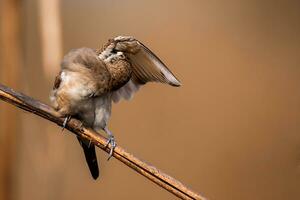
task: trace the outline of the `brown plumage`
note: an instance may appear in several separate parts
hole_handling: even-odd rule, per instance
[[[101,49],[97,50],[86,48],[75,49],[70,51],[64,58],[61,65],[61,70],[55,81],[50,97],[52,104],[62,117],[72,116],[81,119],[83,123],[97,131],[104,130],[109,136],[109,142],[112,146],[109,158],[111,157],[115,146],[113,134],[108,130],[107,125],[111,112],[111,107],[112,101],[117,102],[121,99],[130,99],[137,90],[144,84],[148,82],[157,82],[166,83],[173,86],[180,86],[180,83],[172,73],[160,59],[144,45],[140,42],[132,37],[126,36],[120,36],[109,40]],[[86,141],[80,141],[84,151],[90,171],[95,179],[98,177],[99,173],[94,145],[89,146]]]

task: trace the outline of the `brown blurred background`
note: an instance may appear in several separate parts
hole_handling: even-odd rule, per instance
[[[115,134],[118,143],[129,151],[173,176],[210,199],[227,200],[263,200],[300,199],[300,36],[300,1],[197,1],[188,1],[88,0],[1,0],[0,57],[0,82],[49,104],[48,96],[62,56],[72,48],[85,47],[98,48],[109,38],[119,35],[132,35],[142,41],[164,61],[184,84],[180,89],[158,84],[148,84],[137,93],[132,101],[114,105],[110,128]],[[98,150],[101,169],[100,180],[93,181],[86,166],[82,151],[73,135],[66,132],[61,135],[61,128],[38,117],[15,108],[0,101],[0,200],[79,199],[175,199],[172,195],[155,185],[114,159],[106,163],[107,155]]]

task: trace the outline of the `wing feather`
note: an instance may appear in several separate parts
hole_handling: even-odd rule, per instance
[[[124,86],[117,90],[112,93],[112,99],[114,103],[117,103],[122,99],[130,100],[133,96],[139,89],[140,88],[140,84],[135,83],[133,80],[129,80]]]
[[[109,44],[100,53],[99,57],[104,59],[105,57],[110,55],[119,52],[123,53],[129,61],[132,68],[132,76],[130,80],[124,86],[117,90],[112,93],[112,98],[115,103],[123,98],[127,100],[131,99],[134,93],[138,90],[140,86],[149,82],[157,82],[169,84],[169,85],[179,87],[181,84],[179,80],[175,76],[161,60],[148,48],[144,44],[130,36],[118,36],[111,40],[109,40]]]
[[[179,81],[175,76],[161,60],[148,48],[144,44],[130,36],[118,36],[113,40],[117,43],[115,49],[118,51],[122,51],[128,57],[133,69],[133,74],[140,83],[144,84],[148,82],[157,82],[166,83],[177,87],[181,85]]]

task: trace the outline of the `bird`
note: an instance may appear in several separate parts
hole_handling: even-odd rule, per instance
[[[181,86],[181,83],[162,61],[147,47],[143,43],[131,36],[118,36],[108,40],[108,42],[98,49],[84,47],[70,50],[64,57],[61,63],[61,68],[59,73],[55,78],[54,84],[50,94],[50,100],[54,108],[58,113],[60,118],[64,118],[63,128],[71,117],[81,120],[83,125],[91,128],[100,134],[100,131],[104,131],[108,136],[108,141],[107,145],[111,144],[108,160],[112,157],[116,144],[114,135],[108,128],[108,123],[111,113],[112,103],[118,103],[121,99],[130,100],[137,91],[144,85],[149,82],[155,82],[164,83],[176,87]],[[99,175],[99,169],[94,145],[90,141],[77,137],[83,149],[88,167],[93,178],[97,179]]]

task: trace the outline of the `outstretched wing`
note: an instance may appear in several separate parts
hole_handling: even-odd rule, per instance
[[[109,57],[114,57],[119,54],[124,54],[130,63],[132,70],[132,76],[128,83],[119,89],[113,92],[112,98],[114,102],[118,102],[119,100],[123,98],[127,100],[131,98],[135,92],[139,89],[141,85],[145,84],[148,82],[156,82],[165,83],[177,87],[181,85],[179,81],[163,62],[148,48],[143,44],[139,41],[132,37],[128,36],[118,36],[110,41],[98,56],[104,60],[110,60]]]
[[[119,36],[113,39],[116,44],[115,50],[123,52],[129,60],[133,69],[133,76],[140,84],[144,84],[148,82],[157,82],[166,83],[177,87],[181,85],[179,81],[163,62],[148,48],[139,41],[129,36]]]

